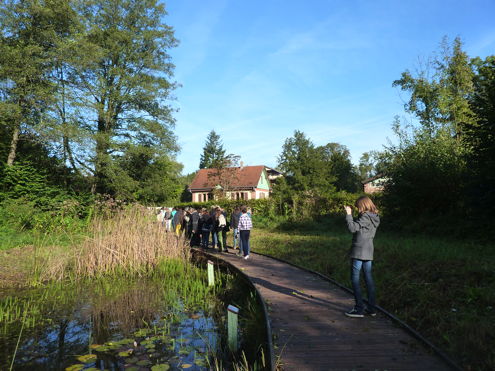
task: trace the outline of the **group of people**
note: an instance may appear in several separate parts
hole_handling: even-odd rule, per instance
[[[211,235],[211,244],[213,248],[217,248],[222,252],[227,252],[227,232],[233,230],[233,248],[239,247],[239,255],[249,260],[250,245],[249,241],[252,225],[250,209],[245,206],[237,207],[232,212],[228,222],[225,210],[217,206],[209,210],[205,208],[198,210],[191,208],[174,208],[173,210],[162,208],[157,218],[165,227],[167,232],[175,232],[177,236],[184,234],[191,246],[200,246],[205,249],[209,247]],[[357,218],[353,218],[351,206],[345,206],[347,228],[353,235],[350,252],[351,264],[351,279],[355,300],[355,306],[344,314],[350,317],[362,317],[366,314],[372,316],[376,316],[375,297],[375,287],[372,275],[372,264],[374,252],[373,242],[380,220],[377,208],[369,197],[364,196],[357,199],[354,205],[358,213]],[[360,284],[361,271],[363,271],[368,295],[368,303],[364,302]]]
[[[196,209],[188,207],[184,208],[161,208],[157,216],[157,220],[163,225],[166,231],[175,233],[178,237],[184,236],[191,246],[199,246],[205,249],[209,247],[211,238],[211,244],[213,248],[217,248],[221,252],[227,252],[227,232],[233,231],[233,249],[239,248],[237,255],[249,260],[250,244],[250,230],[252,229],[251,210],[246,206],[236,207],[232,212],[229,219],[224,209],[216,205],[209,210],[205,208],[200,209]]]

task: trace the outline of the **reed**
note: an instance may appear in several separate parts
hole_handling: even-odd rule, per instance
[[[188,258],[188,249],[183,240],[170,233],[166,233],[162,227],[156,223],[146,210],[138,206],[134,206],[121,211],[112,218],[98,217],[94,219],[92,227],[92,237],[85,241],[80,248],[75,251],[72,273],[77,277],[90,277],[105,274],[146,274],[153,270],[163,258],[184,259]],[[61,266],[53,272],[60,272]]]

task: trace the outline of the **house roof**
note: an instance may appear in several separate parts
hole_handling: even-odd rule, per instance
[[[381,173],[378,174],[374,176],[364,180],[360,183],[365,184],[366,184],[378,179],[386,177],[385,176],[385,174]]]
[[[226,168],[221,171],[225,174],[221,176],[226,178],[230,188],[253,188],[257,187],[260,178],[265,166],[250,166]],[[189,187],[190,191],[199,190],[208,190],[213,188],[219,184],[220,182],[217,169],[199,169]]]

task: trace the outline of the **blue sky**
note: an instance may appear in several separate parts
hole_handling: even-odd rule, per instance
[[[363,152],[382,149],[388,138],[393,139],[391,127],[394,116],[403,114],[403,102],[407,97],[391,84],[406,69],[414,71],[419,62],[436,52],[443,35],[452,38],[460,36],[469,55],[484,57],[495,53],[495,0],[438,1],[432,0],[389,1],[257,0],[172,0],[165,3],[168,13],[166,23],[173,27],[181,45],[170,52],[176,66],[175,79],[183,86],[175,92],[177,98],[176,133],[181,150],[177,158],[184,166],[183,174],[197,170],[206,137],[213,128],[221,136],[227,153],[239,154],[245,165],[260,165],[275,166],[285,139],[292,136],[295,130],[303,131],[317,145],[336,142],[348,146],[355,164]]]

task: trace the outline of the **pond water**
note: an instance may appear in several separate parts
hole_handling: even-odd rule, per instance
[[[96,370],[141,370],[148,369],[157,370],[178,369],[201,370],[207,369],[212,357],[219,354],[218,350],[224,340],[224,305],[216,295],[231,277],[224,274],[215,287],[208,288],[204,270],[182,262],[170,261],[158,266],[153,277],[141,278],[115,277],[75,283],[57,283],[35,289],[0,292],[0,369],[33,370]]]
[[[84,282],[51,284],[42,288],[0,292],[0,370],[33,370],[166,370],[171,369],[204,370],[213,368],[214,363],[223,368],[231,368],[232,364],[244,359],[251,364],[262,364],[257,360],[263,353],[262,347],[264,332],[263,322],[252,293],[240,279],[225,271],[217,271],[216,285],[208,288],[205,268],[177,262],[168,262],[157,268],[153,277],[141,278],[119,277],[89,280]],[[226,344],[226,308],[228,304],[234,304],[241,308],[239,338],[243,354],[231,354]]]

